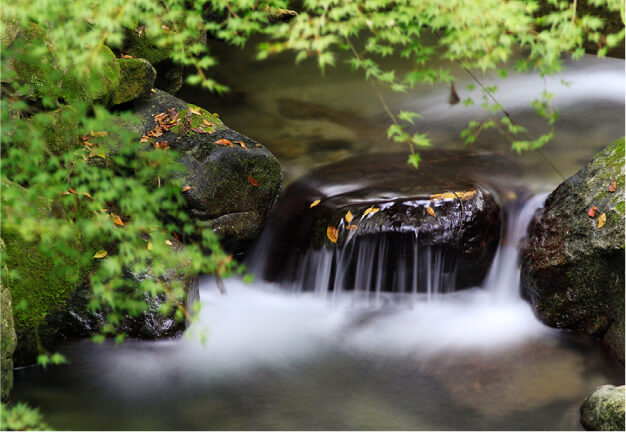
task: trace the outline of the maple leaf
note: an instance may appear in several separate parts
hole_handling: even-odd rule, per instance
[[[236,141],[235,143],[240,145],[243,149],[248,150],[248,149],[244,142],[240,141]]]
[[[149,137],[146,135],[142,135],[141,139],[140,140],[141,143],[149,142]]]
[[[593,218],[595,217],[595,213],[597,209],[597,207],[596,206],[592,206],[588,211],[588,213],[587,213],[589,217]]]
[[[597,221],[597,229],[598,229],[604,226],[606,222],[606,213],[602,213],[598,218]]]
[[[218,145],[227,146],[233,147],[233,143],[230,141],[226,139],[219,139],[214,142],[214,144]]]
[[[256,187],[258,186],[258,182],[257,181],[254,177],[250,176],[248,176],[248,179],[251,185]]]
[[[93,258],[100,259],[106,257],[108,254],[109,253],[105,250],[99,250],[94,254]]]
[[[318,204],[322,201],[318,199],[318,200],[313,201],[310,205],[310,208],[312,208],[318,205]]]
[[[427,213],[433,217],[436,217],[434,210],[429,206],[427,206],[426,209]]]
[[[189,112],[191,112],[193,114],[197,115],[201,115],[201,112],[191,107],[189,108]]]
[[[345,215],[345,221],[348,223],[352,222],[353,218],[353,216],[350,210],[348,210],[348,211]]]
[[[616,181],[614,180],[610,186],[608,188],[608,192],[610,192],[612,193],[616,191]]]
[[[185,192],[190,190],[191,188],[191,186],[187,185],[188,186],[184,186],[182,189],[182,192]]]
[[[124,226],[125,224],[122,220],[119,215],[112,214],[113,218],[113,220],[114,224],[120,226]]]
[[[336,227],[332,226],[328,226],[327,229],[327,236],[330,241],[334,243],[336,243],[338,238],[338,231]]]
[[[375,207],[371,207],[367,209],[364,212],[363,216],[366,216],[370,214],[374,214],[378,212],[381,209],[376,207]]]

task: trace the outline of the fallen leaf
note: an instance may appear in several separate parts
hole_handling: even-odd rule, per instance
[[[313,201],[310,205],[310,208],[312,208],[318,205],[318,204],[322,201],[318,199],[318,200]]]
[[[248,179],[251,185],[256,187],[258,186],[258,182],[257,181],[254,177],[250,176],[248,176]]]
[[[89,135],[87,134],[83,134],[85,135],[81,135],[80,138],[83,141],[88,141],[89,137]]]
[[[86,192],[84,192],[81,194],[87,197],[92,199],[93,198],[92,195]]]
[[[327,236],[330,241],[334,243],[336,243],[338,238],[338,231],[336,227],[332,226],[328,226],[327,229]]]
[[[596,217],[595,216],[595,213],[597,209],[597,207],[596,206],[592,206],[588,211],[588,216],[592,218]]]
[[[119,215],[113,215],[113,220],[114,224],[120,226],[124,226],[125,224],[122,220]]]
[[[168,31],[172,30],[166,25],[162,25],[161,28],[162,29]]]
[[[205,124],[207,126],[213,127],[214,125],[213,123],[208,121],[205,119],[203,119],[203,124]]]
[[[608,188],[608,192],[610,192],[612,193],[616,191],[616,181],[614,180],[610,186]]]
[[[154,116],[154,121],[159,123],[164,119],[167,117],[167,113],[163,112],[160,113]]]
[[[357,230],[358,227],[355,225],[347,225],[345,228],[348,230],[352,231]]]
[[[68,188],[68,190],[71,194],[75,194],[76,195],[77,193],[74,189],[70,188]]]
[[[347,210],[349,211],[345,214],[345,218],[346,222],[350,223],[353,219],[353,216],[350,210]]]
[[[133,59],[134,57],[130,55],[124,54],[120,57],[123,59]]]
[[[190,190],[191,188],[191,186],[187,186],[189,185],[185,186],[182,188],[182,192],[185,192]]]
[[[147,246],[147,250],[150,251],[152,250],[152,243],[150,242],[148,242]]]
[[[106,159],[106,153],[105,155],[104,151],[98,149],[98,148],[94,148],[90,151],[89,156],[90,158],[95,157],[100,157],[104,159]]]
[[[432,217],[436,217],[434,210],[429,206],[428,207],[427,205],[426,210],[430,216],[431,215]]]
[[[149,137],[147,135],[143,135],[140,140],[141,143],[149,142]]]
[[[171,246],[174,244],[169,240],[165,240],[165,244],[169,246]]]
[[[219,145],[225,146],[227,145],[231,147],[233,147],[233,143],[230,141],[226,139],[220,139],[216,141],[215,140],[214,144]]]
[[[598,218],[597,221],[597,229],[598,229],[605,225],[606,221],[606,213],[602,213]]]
[[[197,115],[201,115],[201,112],[191,107],[189,108],[189,112],[191,112],[193,114]]]
[[[106,257],[108,254],[109,253],[105,250],[99,250],[94,254],[93,258],[100,259]]]
[[[192,131],[196,133],[203,134],[209,133],[202,128],[200,127],[194,127],[196,128],[191,128]]]
[[[109,132],[103,131],[93,132],[92,130],[91,135],[94,137],[101,137],[110,135],[107,133]]]
[[[151,93],[156,93],[156,89],[152,88],[150,89]]]
[[[366,216],[370,214],[374,214],[378,212],[380,209],[381,208],[371,207],[367,209],[366,209],[363,215],[364,216]]]
[[[248,150],[248,149],[244,142],[240,141],[236,141],[235,143],[240,145],[243,149]]]

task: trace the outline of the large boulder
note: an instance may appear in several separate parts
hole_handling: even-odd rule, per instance
[[[0,283],[0,291],[1,295],[0,302],[0,318],[1,322],[0,333],[0,374],[1,401],[7,401],[13,385],[13,354],[17,343],[17,339],[14,326],[11,295],[9,289]]]
[[[289,187],[279,202],[268,223],[268,229],[257,250],[261,263],[255,270],[266,279],[285,282],[302,281],[304,289],[318,289],[413,291],[444,291],[477,285],[483,280],[490,266],[500,237],[501,217],[493,187],[478,178],[478,173],[498,170],[499,163],[505,169],[510,165],[503,159],[490,155],[448,151],[424,151],[418,171],[407,164],[407,154],[373,154],[354,157],[315,170]]]
[[[586,397],[580,409],[582,425],[589,430],[612,431],[621,431],[625,430],[625,386],[604,385],[599,387],[592,393]]]
[[[620,360],[624,361],[624,188],[624,138],[610,145],[597,155],[579,172],[564,182],[548,196],[544,207],[531,225],[527,245],[523,248],[521,268],[523,291],[534,307],[540,319],[550,326],[586,332],[602,340],[617,356]],[[596,206],[594,217],[590,217],[588,211]]]
[[[275,157],[259,143],[225,126],[219,118],[203,109],[187,103],[160,90],[156,90],[148,97],[135,100],[133,111],[141,117],[146,136],[156,148],[166,146],[179,152],[181,162],[187,168],[183,182],[190,187],[185,193],[188,205],[188,213],[198,224],[212,229],[222,236],[222,245],[232,250],[241,250],[257,237],[268,213],[280,193],[282,178],[280,165]]]
[[[120,80],[119,84],[114,90],[111,97],[111,103],[115,105],[125,103],[149,94],[150,90],[154,87],[157,73],[153,66],[146,59],[128,58],[117,59],[120,70]]]

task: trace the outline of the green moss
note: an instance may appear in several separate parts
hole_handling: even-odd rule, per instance
[[[46,141],[47,148],[55,154],[62,154],[78,147],[80,144],[76,131],[78,127],[78,114],[75,108],[70,106],[63,106],[51,112],[37,114],[33,116],[32,121],[35,127],[39,128]]]
[[[171,47],[159,47],[147,36],[145,32],[140,35],[135,31],[126,31],[125,49],[128,54],[134,57],[145,59],[154,65],[170,58],[172,51]]]
[[[623,216],[625,212],[625,203],[623,199],[623,198],[616,204],[615,208],[618,213]]]
[[[200,112],[200,115],[191,113],[189,117],[190,123],[190,127],[184,131],[183,135],[188,135],[197,134],[190,129],[201,127],[208,132],[212,133],[218,130],[223,130],[227,128],[220,119],[206,110],[197,106],[192,104],[187,105],[195,111]],[[179,112],[180,116],[179,118],[183,120],[180,125],[175,126],[170,129],[172,133],[181,134],[182,127],[184,119],[186,119],[190,111],[186,109]],[[211,123],[213,126],[207,126],[204,121]]]
[[[0,360],[1,400],[5,402],[8,398],[13,385],[13,362],[12,358],[17,342],[13,319],[12,302],[10,292],[5,286],[0,284],[1,297],[0,314],[1,325],[0,332]],[[2,251],[4,254],[4,247]]]
[[[128,102],[148,93],[153,86],[156,78],[156,72],[152,66],[146,60],[140,59],[116,59],[120,69],[120,81],[119,85],[114,91],[112,98],[112,104],[119,104]]]
[[[64,78],[61,93],[62,98],[69,102],[74,102],[78,101],[87,102],[100,101],[107,100],[110,96],[120,84],[120,67],[111,49],[106,46],[101,47],[102,64],[89,76],[79,74],[70,70]]]

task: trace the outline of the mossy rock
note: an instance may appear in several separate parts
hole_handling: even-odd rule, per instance
[[[102,64],[97,68],[88,76],[79,74],[71,70],[65,75],[62,86],[61,95],[66,102],[85,102],[90,103],[94,101],[102,102],[106,102],[116,90],[120,84],[121,74],[120,67],[115,56],[109,47],[103,45],[100,47]]]
[[[624,139],[622,138],[607,147],[575,175],[568,179],[549,195],[529,233],[529,240],[522,252],[522,282],[525,295],[529,298],[540,318],[550,326],[586,332],[601,340],[624,362],[624,261],[625,257],[624,226]],[[595,218],[589,217],[588,210],[593,206],[597,207]],[[598,227],[600,215],[606,217],[605,225]],[[616,184],[614,192],[608,191],[614,180]]]
[[[259,143],[225,126],[218,117],[199,107],[189,104],[162,91],[158,90],[149,97],[135,100],[134,111],[142,118],[145,134],[156,126],[154,117],[160,113],[166,113],[173,108],[179,116],[179,124],[159,137],[157,141],[167,141],[169,147],[179,152],[179,161],[186,167],[185,184],[191,187],[185,194],[188,206],[187,212],[199,225],[211,227],[223,234],[223,245],[231,249],[243,248],[259,234],[264,220],[279,194],[282,181],[281,167],[275,157]],[[215,144],[230,142],[232,146]],[[206,133],[198,133],[200,126]]]
[[[63,154],[80,146],[80,142],[76,133],[78,126],[78,115],[77,111],[74,107],[65,105],[53,111],[49,112],[36,114],[31,120],[34,126],[38,128],[45,139],[47,148],[53,153],[57,155]]]
[[[75,239],[72,245],[73,251],[62,257],[54,256],[40,249],[38,241],[27,241],[21,235],[17,226],[9,224],[3,219],[1,228],[5,251],[3,255],[3,263],[9,271],[2,274],[2,284],[9,289],[12,297],[14,320],[18,341],[14,357],[17,365],[33,363],[40,348],[49,348],[56,337],[56,330],[45,325],[46,316],[53,311],[62,309],[76,288],[81,285],[90,268],[80,261],[80,254],[86,251],[80,239]],[[38,206],[42,218],[52,217],[59,209],[53,210],[52,202],[42,198]],[[1,188],[15,188],[20,186],[4,181]],[[59,259],[64,259],[63,267],[68,272],[62,272],[57,264]],[[3,205],[10,205],[4,201],[5,194],[3,196]]]
[[[0,333],[0,354],[1,380],[0,384],[1,388],[1,400],[4,401],[8,400],[13,384],[13,356],[17,343],[17,338],[14,325],[11,294],[8,288],[0,282],[0,290],[1,294],[0,303],[0,318],[1,322]]]
[[[581,407],[581,422],[584,427],[589,430],[612,431],[625,431],[625,386],[604,385],[597,388],[594,392],[587,396]]]
[[[121,77],[119,85],[113,92],[111,102],[115,105],[129,102],[142,96],[146,96],[154,86],[156,75],[156,71],[148,61],[143,59],[117,59],[119,65]]]

